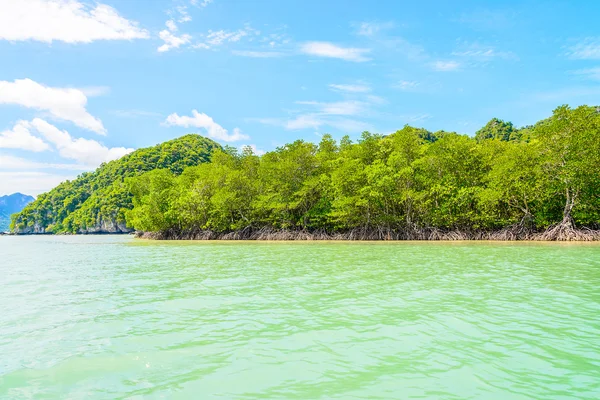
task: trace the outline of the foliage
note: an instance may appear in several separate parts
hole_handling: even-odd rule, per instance
[[[216,142],[198,135],[187,135],[180,138],[152,147],[137,150],[117,160],[103,164],[94,172],[83,173],[75,180],[63,182],[49,192],[43,194],[13,217],[12,229],[18,232],[40,232],[53,233],[102,231],[101,227],[108,225],[114,229],[118,226],[125,226],[125,211],[132,208],[132,196],[124,183],[125,178],[137,176],[145,172],[163,168],[173,175],[179,175],[186,167],[208,162],[213,151],[222,147]]]
[[[569,217],[580,226],[597,227],[600,219],[600,116],[595,108],[584,106],[574,109],[565,106],[556,109],[552,117],[522,131],[503,121],[494,119],[478,132],[475,138],[444,131],[434,133],[408,126],[387,136],[364,133],[356,144],[345,136],[339,143],[326,134],[318,145],[298,140],[259,157],[247,149],[240,153],[232,149],[217,150],[210,163],[187,168],[181,175],[163,170],[150,172],[125,181],[133,197],[134,208],[126,212],[127,224],[138,230],[159,232],[168,231],[210,230],[216,232],[233,232],[248,229],[262,229],[340,232],[356,229],[385,229],[406,230],[423,228],[444,230],[491,231],[513,226],[545,229]]]
[[[520,130],[516,129],[511,122],[506,122],[497,118],[493,118],[482,128],[475,133],[475,140],[480,141],[487,139],[498,139],[503,141],[507,141],[520,140],[521,136]]]

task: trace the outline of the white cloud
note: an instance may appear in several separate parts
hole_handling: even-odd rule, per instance
[[[366,93],[371,91],[371,90],[370,86],[363,84],[330,84],[329,86],[332,90],[344,92],[355,93]]]
[[[578,43],[570,47],[567,53],[568,56],[573,59],[600,59],[600,38],[595,37],[591,37],[585,39]]]
[[[583,76],[587,79],[594,80],[599,80],[600,82],[600,67],[593,67],[595,68],[582,69],[574,71],[573,72],[574,74]]]
[[[189,34],[183,34],[179,36],[173,34],[178,30],[177,26],[173,20],[169,20],[165,23],[168,29],[163,30],[159,32],[159,36],[165,43],[156,49],[159,52],[166,52],[172,49],[177,48],[185,44],[189,44],[192,38]]]
[[[432,68],[437,71],[454,71],[459,69],[461,65],[458,62],[454,61],[436,61],[432,63],[431,64]]]
[[[170,31],[172,32],[176,32],[178,29],[176,23],[172,20],[167,20],[165,24]]]
[[[55,187],[60,183],[68,179],[74,179],[76,175],[69,175],[51,174],[43,172],[27,171],[0,171],[0,195],[18,192],[34,196],[46,192]]]
[[[113,8],[104,4],[96,4],[94,8],[75,0],[0,0],[0,39],[15,41],[33,40],[50,43],[54,41],[61,41],[69,43],[87,43],[97,40],[121,40],[144,39],[149,38],[148,32],[138,27],[138,24],[123,17]]]
[[[40,152],[50,150],[50,146],[41,139],[32,135],[30,131],[31,124],[26,121],[18,121],[11,130],[8,130],[0,132],[0,148],[8,148],[26,150],[36,152]]]
[[[235,50],[231,53],[238,56],[257,58],[272,58],[283,57],[285,54],[281,52],[269,51],[235,51]]]
[[[17,169],[24,170],[46,170],[48,169],[65,170],[85,171],[93,168],[89,166],[78,164],[47,163],[32,161],[24,158],[11,156],[11,155],[0,154],[0,169],[11,170]]]
[[[101,121],[88,113],[86,109],[87,98],[83,91],[79,89],[69,88],[57,88],[44,86],[30,79],[18,79],[13,82],[4,81],[0,81],[0,104],[14,104],[30,108],[47,111],[54,117],[62,120],[69,121],[82,128],[88,129],[102,135],[107,133]]]
[[[232,133],[230,135],[227,130],[218,124],[209,116],[203,113],[200,113],[196,110],[192,110],[192,116],[180,116],[176,113],[169,115],[164,123],[169,126],[178,126],[187,128],[192,127],[201,128],[206,130],[208,136],[211,138],[228,142],[232,142],[249,139],[249,136],[242,134],[239,128],[234,128]]]
[[[39,118],[35,118],[30,124],[34,128],[49,142],[53,144],[58,150],[60,155],[65,158],[75,160],[83,164],[91,166],[97,166],[102,163],[118,159],[134,150],[134,149],[121,147],[109,148],[96,141],[83,138],[72,138],[68,132],[63,130],[62,131],[53,125]]]
[[[363,62],[371,60],[364,55],[369,53],[371,49],[359,48],[346,48],[338,46],[328,42],[308,42],[301,45],[300,52],[310,55],[323,57],[334,58],[355,62]]]
[[[192,20],[191,15],[190,17],[187,11],[187,7],[185,6],[179,6],[175,8],[179,14],[179,17],[178,22],[182,23],[189,22]]]

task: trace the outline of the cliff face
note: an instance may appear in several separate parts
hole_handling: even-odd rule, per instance
[[[82,234],[124,234],[133,232],[133,229],[128,228],[124,222],[119,222],[112,220],[102,220],[101,222],[95,225],[79,229],[73,233]],[[47,231],[46,227],[37,222],[32,226],[27,226],[23,228],[15,229],[14,228],[13,233],[21,235],[46,234],[52,234],[55,232]]]
[[[119,223],[119,222],[112,220],[103,220],[98,224],[81,230],[76,233],[87,234],[116,234],[129,233],[134,231],[127,227],[124,222]]]
[[[127,233],[132,231],[125,224],[125,212],[133,207],[132,196],[128,188],[127,179],[157,169],[166,169],[178,175],[187,167],[209,162],[213,151],[222,148],[218,143],[198,135],[191,134],[149,148],[139,149],[119,159],[102,165],[93,172],[83,174],[71,181],[65,181],[50,191],[41,195],[34,201],[13,217],[12,232],[16,234],[59,234],[78,233],[82,234],[107,233]]]

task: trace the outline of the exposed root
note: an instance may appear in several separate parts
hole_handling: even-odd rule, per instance
[[[528,240],[549,241],[587,241],[600,240],[600,230],[592,230],[587,228],[577,229],[573,225],[557,224],[542,232],[537,232],[524,224],[520,223],[500,230],[489,231],[443,230],[436,228],[421,228],[413,227],[402,229],[380,228],[358,228],[341,232],[328,232],[324,230],[280,230],[266,227],[255,229],[249,227],[242,230],[229,232],[218,232],[207,230],[195,230],[181,231],[173,229],[161,232],[136,232],[136,237],[145,239],[164,240],[248,240],[271,241],[345,240],[350,241],[415,240],[434,241],[438,240],[451,241],[475,240],[510,241]]]
[[[545,231],[535,236],[533,240],[550,241],[591,241],[600,240],[600,231],[586,228],[579,229],[575,227],[571,218],[566,218],[558,224],[551,226]]]

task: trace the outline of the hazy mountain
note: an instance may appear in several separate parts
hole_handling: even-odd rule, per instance
[[[10,220],[10,215],[16,213],[20,212],[26,205],[34,201],[34,197],[18,193],[13,194],[0,197],[0,232],[5,232],[9,230]]]

